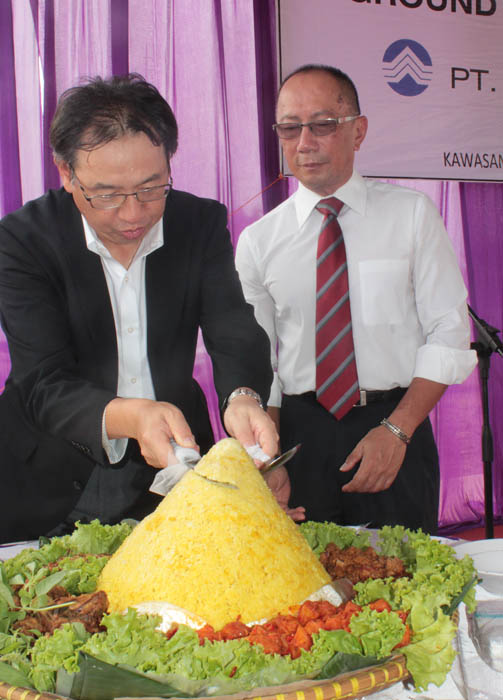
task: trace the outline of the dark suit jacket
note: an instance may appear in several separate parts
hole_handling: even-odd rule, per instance
[[[73,508],[95,463],[106,462],[101,440],[101,422],[105,405],[116,396],[118,364],[116,336],[112,309],[100,257],[87,250],[81,217],[70,195],[63,190],[51,191],[0,221],[0,310],[2,326],[8,339],[12,368],[4,393],[0,398],[0,413],[5,444],[1,456],[0,539],[36,535],[48,530]],[[210,430],[204,395],[192,377],[199,326],[212,361],[216,388],[221,401],[237,386],[251,386],[267,400],[272,375],[268,339],[255,320],[252,308],[245,303],[235,268],[223,204],[174,190],[167,199],[164,217],[164,246],[148,255],[146,264],[147,332],[148,357],[157,399],[173,403],[181,409],[204,450],[208,445]],[[22,530],[26,521],[30,522],[29,532]]]

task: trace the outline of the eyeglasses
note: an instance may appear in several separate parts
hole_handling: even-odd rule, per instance
[[[337,125],[355,120],[362,115],[349,116],[334,118],[330,118],[304,123],[288,122],[272,124],[272,127],[280,139],[292,139],[300,137],[303,127],[308,127],[311,133],[317,137],[323,137],[334,133],[337,129]]]
[[[95,209],[102,210],[114,209],[119,207],[126,201],[127,197],[134,196],[140,202],[145,203],[160,200],[167,197],[172,188],[172,177],[169,177],[169,183],[142,189],[132,193],[110,194],[88,196],[85,191],[79,179],[72,168],[72,174],[78,182],[79,186],[86,201]]]

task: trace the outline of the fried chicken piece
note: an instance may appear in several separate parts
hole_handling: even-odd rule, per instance
[[[105,591],[97,591],[93,593],[76,596],[69,596],[66,590],[59,587],[54,587],[49,594],[53,605],[70,603],[68,606],[51,610],[47,610],[33,613],[14,623],[12,627],[29,636],[36,636],[36,632],[46,635],[51,635],[56,629],[69,622],[81,622],[88,633],[92,634],[101,630],[101,620],[108,607],[108,600]]]
[[[321,562],[333,580],[347,578],[354,584],[369,578],[373,579],[391,577],[396,578],[408,576],[402,561],[395,557],[388,557],[378,554],[371,546],[362,549],[352,546],[342,550],[333,543],[329,543],[320,557]]]

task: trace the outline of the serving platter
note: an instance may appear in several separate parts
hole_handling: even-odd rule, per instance
[[[255,688],[247,692],[224,696],[213,696],[207,700],[279,700],[352,700],[373,694],[411,678],[406,666],[406,658],[402,655],[397,655],[385,663],[355,672],[343,674],[325,681],[303,681],[286,685],[266,688]],[[7,700],[71,700],[58,694],[38,692],[32,689],[14,686],[0,681],[0,698]],[[38,541],[25,541],[0,545],[0,560],[5,560],[14,556],[26,548],[38,548]]]
[[[478,572],[480,579],[480,585],[489,592],[499,597],[503,597],[503,538],[495,538],[490,539],[462,542],[453,545],[457,557],[461,558],[466,555],[471,557]]]
[[[413,681],[406,664],[406,655],[395,652],[395,656],[373,666],[347,672],[328,679],[295,681],[287,685],[255,688],[230,695],[220,696],[212,696],[211,700],[330,700],[339,698],[349,700],[371,695],[395,685],[397,696],[402,694],[401,682]],[[46,700],[57,698],[68,700],[67,696],[71,694],[77,700],[101,700],[99,691],[103,691],[101,680],[98,678],[95,692],[78,694],[71,690],[70,686],[58,685],[59,694],[34,690],[24,687],[17,687],[6,682],[0,682],[0,698],[7,700]],[[165,687],[159,686],[147,689],[132,685],[128,677],[119,692],[113,680],[107,699],[118,697],[138,698],[142,694],[148,693],[148,697],[166,696],[163,692],[169,692]],[[7,559],[28,547],[36,547],[38,543],[26,542],[0,546],[0,559]],[[171,687],[170,692],[181,693],[180,686]],[[7,676],[4,680],[16,683],[16,678]],[[187,692],[197,693],[196,687]],[[378,534],[371,531],[372,539]],[[225,692],[225,688],[221,687],[220,692]],[[201,688],[201,692],[209,692]]]
[[[367,696],[390,687],[402,681],[406,681],[410,678],[404,655],[398,655],[383,664],[348,674],[344,674],[322,682],[316,681],[307,681],[271,688],[255,688],[250,691],[232,695],[201,698],[197,700],[335,700],[351,700]],[[40,693],[34,690],[16,687],[0,681],[0,698],[7,700],[70,700],[60,695],[48,693]],[[138,700],[129,697],[127,700]],[[171,700],[183,700],[177,698]]]
[[[302,681],[285,685],[266,688],[255,688],[249,691],[227,696],[213,696],[207,700],[279,700],[351,700],[370,695],[411,678],[406,666],[406,658],[402,655],[397,655],[385,663],[338,676],[324,681]],[[0,698],[7,700],[71,700],[58,694],[39,692],[35,690],[16,686],[0,681]],[[21,551],[28,548],[38,548],[38,541],[25,541],[0,545],[0,560],[5,560],[15,556]],[[127,700],[138,700],[129,697]]]

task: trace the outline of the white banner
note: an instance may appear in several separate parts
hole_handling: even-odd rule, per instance
[[[369,131],[361,150],[357,155],[356,166],[362,174],[376,177],[503,181],[503,0],[277,0],[280,64],[280,79],[286,77],[292,70],[306,63],[323,63],[338,67],[351,77],[358,90],[362,112],[369,117]]]

